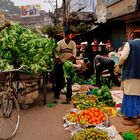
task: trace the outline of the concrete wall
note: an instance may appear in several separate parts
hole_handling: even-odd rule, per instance
[[[3,24],[4,24],[5,20],[5,14],[1,12],[0,13],[0,25]]]
[[[107,17],[107,8],[103,0],[99,0],[97,1],[96,12],[96,16],[97,20],[96,23],[105,23],[107,18],[106,15]]]
[[[140,30],[140,21],[136,21],[136,22],[126,24],[126,32],[128,38],[128,34],[132,31],[136,30]]]
[[[79,11],[82,12],[89,12],[94,13],[95,12],[96,0],[69,0],[70,2],[69,9],[70,7],[70,12],[75,12],[80,9],[83,9]]]
[[[122,0],[112,5],[107,7],[107,19],[109,19],[125,15],[135,11],[136,9],[137,0]]]

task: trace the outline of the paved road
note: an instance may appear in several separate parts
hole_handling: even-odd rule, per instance
[[[65,95],[61,95],[61,99],[59,101],[58,99],[59,103],[54,107],[49,107],[46,105],[39,104],[37,103],[30,108],[26,110],[21,110],[21,121],[20,126],[16,135],[14,139],[12,140],[70,140],[71,134],[70,136],[70,132],[66,131],[63,126],[63,116],[72,108],[72,104],[61,104],[60,102],[65,101]],[[47,101],[48,103],[54,100],[53,97],[53,93],[47,93]]]
[[[46,105],[42,105],[38,102],[30,108],[26,110],[21,110],[21,121],[20,126],[16,135],[14,139],[12,140],[70,140],[71,138],[70,132],[66,131],[63,126],[63,116],[74,106],[71,104],[63,104],[59,103],[54,107],[49,107]],[[122,117],[113,117],[115,118],[110,118],[110,123],[116,127],[116,128],[119,132],[132,129],[134,127],[130,126],[124,126],[122,123],[123,120]],[[48,93],[47,91],[47,103],[54,101],[53,97],[53,93],[49,91]],[[61,102],[64,101],[65,101],[65,95],[61,95],[61,99],[57,101]]]

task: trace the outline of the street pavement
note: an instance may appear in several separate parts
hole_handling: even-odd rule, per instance
[[[20,125],[16,135],[13,140],[70,140],[71,138],[70,132],[66,131],[63,126],[63,116],[72,108],[72,104],[61,104],[61,102],[65,101],[65,95],[60,95],[61,99],[58,100],[58,104],[55,105],[57,106],[49,107],[48,108],[48,104],[54,101],[53,96],[53,92],[49,92],[51,91],[47,92],[47,104],[45,105],[43,105],[42,96],[28,109],[26,110],[22,110],[20,111],[21,119]]]
[[[59,103],[55,105],[57,106],[49,107],[48,108],[48,104],[54,101],[53,96],[54,96],[52,90],[47,87],[47,104],[45,105],[43,105],[43,100],[42,96],[39,96],[38,100],[28,109],[26,110],[21,110],[21,120],[19,128],[16,135],[13,140],[70,140],[71,138],[70,132],[66,131],[63,126],[63,119],[62,119],[65,114],[74,106],[71,104],[61,104],[61,102],[65,101],[65,95],[61,95],[59,100],[57,100],[58,102]],[[108,120],[110,120],[110,124],[115,126],[118,131],[120,132],[133,129],[135,127],[129,126],[125,126],[122,124],[123,120],[122,117],[113,117]]]

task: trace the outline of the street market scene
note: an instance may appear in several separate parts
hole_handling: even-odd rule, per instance
[[[26,0],[22,1],[18,0],[0,0],[0,140],[140,140],[140,17],[140,0],[47,0]]]

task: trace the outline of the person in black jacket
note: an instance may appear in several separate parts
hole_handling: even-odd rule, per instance
[[[96,55],[95,59],[94,60],[95,64],[96,76],[96,84],[97,86],[101,86],[101,82],[100,79],[101,73],[105,70],[109,70],[109,71],[111,78],[115,85],[120,86],[120,83],[117,77],[114,72],[114,69],[115,63],[112,59],[111,61],[111,58],[99,55]]]
[[[84,57],[88,58],[90,63],[89,75],[95,74],[94,73],[94,68],[93,64],[94,52],[91,45],[91,42],[89,41],[85,49],[85,52]]]

